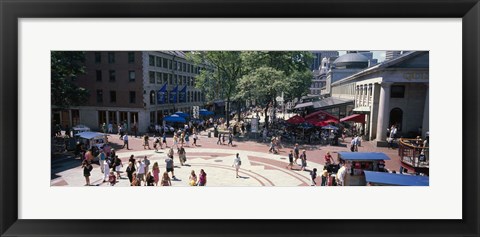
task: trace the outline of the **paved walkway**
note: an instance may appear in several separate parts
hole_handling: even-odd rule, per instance
[[[198,147],[186,147],[187,161],[185,166],[180,166],[178,155],[174,156],[176,180],[172,180],[172,186],[188,186],[188,178],[193,169],[198,176],[200,169],[204,169],[207,174],[207,186],[307,186],[311,184],[308,171],[300,171],[298,166],[294,166],[293,170],[286,169],[288,162],[288,151],[293,147],[288,147],[281,149],[279,154],[268,153],[268,144],[251,141],[239,142],[234,141],[234,147],[216,144],[217,138],[213,137],[208,138],[205,133],[199,136]],[[126,170],[128,158],[133,154],[137,160],[146,156],[151,160],[150,170],[154,163],[158,162],[162,174],[165,170],[165,161],[167,149],[157,151],[143,149],[141,138],[131,137],[129,141],[131,150],[123,149],[116,149],[117,154],[124,164],[122,171]],[[338,151],[348,151],[349,137],[341,146],[304,145],[299,148],[307,150],[308,170],[315,168],[320,171],[323,169],[323,158],[328,150],[335,159]],[[80,165],[55,174],[55,178],[51,182],[51,186],[82,186],[86,183]],[[392,170],[400,170],[400,161],[396,150],[375,147],[373,143],[364,141],[359,149],[360,152],[384,152],[392,159],[386,162],[386,168]],[[98,165],[94,164],[90,179],[93,186],[109,186],[108,182],[103,184],[103,175]],[[240,154],[242,165],[240,171],[240,178],[236,178],[235,170],[232,166],[236,153]],[[112,135],[109,139],[114,147],[120,147],[122,143],[117,135]],[[129,181],[124,172],[123,177],[115,186],[129,186]],[[167,138],[168,145],[172,145],[172,138]],[[316,184],[320,184],[319,177]]]

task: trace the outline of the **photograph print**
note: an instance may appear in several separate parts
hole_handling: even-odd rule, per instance
[[[404,51],[332,50],[326,51],[51,51],[51,187],[65,187],[114,188],[119,187],[142,186],[146,188],[169,188],[164,186],[199,188],[193,186],[222,187],[256,187],[265,186],[317,188],[332,186],[429,186],[429,51]]]

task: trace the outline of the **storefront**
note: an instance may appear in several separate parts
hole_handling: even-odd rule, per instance
[[[365,171],[385,172],[385,160],[391,160],[386,154],[377,152],[338,152],[338,158],[340,162],[345,164],[347,171],[347,173],[344,178],[345,182],[345,186],[366,186]]]

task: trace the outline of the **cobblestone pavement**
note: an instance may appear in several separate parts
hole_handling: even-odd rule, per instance
[[[198,176],[200,169],[204,169],[207,174],[207,186],[307,186],[311,184],[308,171],[314,168],[323,170],[323,158],[328,150],[335,159],[337,157],[336,153],[340,151],[347,151],[351,138],[348,138],[338,146],[304,145],[300,144],[300,148],[307,150],[307,171],[300,171],[298,165],[294,166],[292,170],[286,168],[288,161],[288,151],[292,149],[292,145],[285,145],[277,155],[268,152],[269,144],[255,141],[239,141],[234,138],[234,146],[216,145],[217,139],[213,135],[210,139],[205,131],[199,136],[198,147],[186,147],[187,161],[185,166],[181,166],[176,152],[174,158],[176,179],[172,181],[172,186],[189,186],[188,179],[192,169]],[[159,149],[157,153],[151,144],[151,150],[143,149],[141,137],[130,137],[129,144],[130,150],[120,148],[123,144],[118,135],[112,134],[109,138],[110,145],[117,148],[116,151],[124,166],[121,170],[125,171],[129,157],[133,154],[137,160],[146,156],[151,160],[150,171],[155,161],[159,163],[161,174],[165,171],[165,161],[167,149]],[[55,174],[51,181],[51,186],[83,186],[85,182],[82,168],[78,165],[71,165]],[[390,170],[399,170],[401,164],[397,150],[375,147],[374,142],[364,141],[358,152],[383,152],[389,156],[391,160],[386,161],[386,168]],[[98,165],[94,163],[90,178],[92,186],[110,186],[109,183],[103,183],[103,175]],[[236,179],[235,170],[232,164],[237,152],[241,156],[242,164],[239,173],[240,177]],[[129,181],[124,171],[121,178],[115,186],[129,186]],[[172,145],[172,138],[167,138],[168,145]],[[319,177],[316,184],[320,184]]]

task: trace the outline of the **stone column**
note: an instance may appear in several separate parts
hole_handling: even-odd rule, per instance
[[[119,113],[121,112],[117,111],[116,112],[116,120],[117,126],[121,123],[120,122],[120,114]],[[116,130],[119,128],[117,127],[117,128],[113,128]]]
[[[360,88],[360,106],[363,106],[364,102],[364,96],[365,98],[364,89],[364,85],[361,85]]]
[[[73,127],[73,122],[72,113],[72,109],[69,109],[69,126],[70,128]],[[68,134],[69,136],[71,135],[69,134]]]
[[[422,131],[422,137],[425,137],[425,134],[428,130],[429,132],[429,86],[430,85],[426,84],[426,92],[424,110],[423,116]]]
[[[388,125],[389,127],[388,121],[389,123],[389,116],[390,94],[390,88],[392,83],[390,82],[381,82],[380,96],[379,101],[379,108],[377,124],[377,129],[376,140],[379,141],[385,141],[386,139],[386,131]]]
[[[127,129],[130,134],[131,132],[130,133],[131,128],[131,120],[130,122],[131,118],[130,120],[131,114],[131,112],[127,112],[127,126],[126,130]]]
[[[108,124],[110,123],[109,112],[107,109],[106,114],[106,129],[108,132]]]

